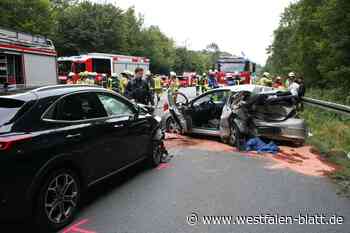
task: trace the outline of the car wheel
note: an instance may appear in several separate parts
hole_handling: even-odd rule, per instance
[[[39,192],[37,198],[37,203],[35,213],[36,223],[43,232],[49,232],[56,231],[71,223],[79,205],[81,193],[81,187],[79,179],[75,172],[69,169],[62,169],[49,175]]]
[[[169,119],[167,119],[166,124],[166,131],[167,133],[180,134],[181,132],[178,125],[171,116],[170,118],[169,116]]]
[[[149,158],[149,163],[151,167],[156,167],[161,163],[162,157],[162,146],[159,141],[154,141],[152,144],[152,153],[150,157]]]
[[[231,146],[237,147],[237,148],[240,152],[243,148],[243,138],[237,125],[235,124],[237,123],[232,122],[230,128],[230,136],[228,141]]]

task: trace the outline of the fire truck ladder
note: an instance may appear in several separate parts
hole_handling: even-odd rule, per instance
[[[25,33],[19,32],[14,31],[0,27],[0,42],[3,42],[13,44],[19,44],[27,46],[27,47],[42,48],[54,49],[54,45],[53,45],[52,41],[43,36],[37,35],[33,35]]]

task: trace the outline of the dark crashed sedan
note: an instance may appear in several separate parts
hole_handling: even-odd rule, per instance
[[[161,159],[161,141],[164,135],[160,129],[160,120],[150,114],[144,109],[115,93],[101,88],[90,86],[67,85],[46,87],[30,90],[2,93],[0,97],[0,214],[1,218],[32,216],[40,228],[47,232],[58,230],[71,222],[78,208],[83,191],[102,180],[123,170],[139,162],[146,161],[153,166],[157,166]]]

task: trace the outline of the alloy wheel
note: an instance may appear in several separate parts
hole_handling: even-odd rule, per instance
[[[55,224],[59,224],[63,223],[71,217],[77,207],[79,194],[78,184],[74,177],[67,173],[61,173],[52,179],[49,183],[48,187],[46,191],[44,203],[45,207],[45,212],[47,217],[51,222]]]
[[[169,120],[168,118],[167,125],[167,132],[175,134],[180,134],[180,131],[178,126],[176,122],[171,118]]]

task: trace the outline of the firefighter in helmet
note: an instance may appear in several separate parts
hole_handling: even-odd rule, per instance
[[[175,72],[171,71],[170,74],[169,87],[172,92],[173,93],[177,92],[180,86],[180,83]]]
[[[288,87],[293,83],[295,78],[296,78],[296,76],[294,72],[290,72],[288,75],[288,77],[285,83],[286,88],[290,88]]]
[[[272,81],[270,77],[270,73],[266,72],[264,72],[263,75],[263,77],[259,80],[259,84],[263,86],[272,86]]]
[[[154,80],[153,80],[151,72],[148,69],[145,73],[145,80],[149,87],[150,93],[150,100],[149,98],[148,103],[150,103],[153,107],[154,103]]]
[[[207,91],[207,75],[206,73],[202,73],[204,74],[199,78],[200,92],[203,93]]]
[[[161,94],[162,94],[162,88],[161,79],[159,75],[155,75],[154,78],[154,91],[156,95],[157,99],[157,103],[159,103]]]
[[[125,95],[125,90],[129,80],[129,71],[126,70],[122,72],[119,80],[119,85],[120,93],[121,95]]]

